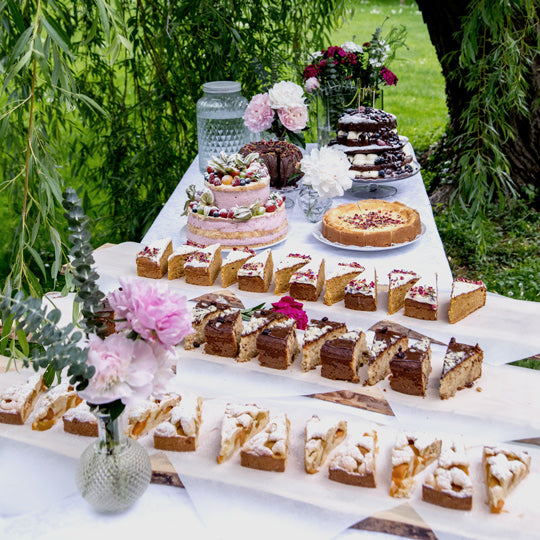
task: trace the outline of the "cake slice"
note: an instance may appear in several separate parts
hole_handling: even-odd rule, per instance
[[[203,286],[209,286],[213,285],[219,273],[222,261],[221,250],[221,245],[216,243],[189,255],[184,265],[185,279],[186,283]]]
[[[201,250],[202,248],[189,244],[185,244],[175,249],[168,258],[168,280],[178,279],[184,276],[184,266],[186,261],[189,256]]]
[[[2,423],[23,425],[33,410],[39,398],[47,389],[40,374],[35,373],[25,383],[17,385],[13,385],[0,394],[0,422]]]
[[[329,478],[334,481],[355,486],[374,488],[376,487],[376,455],[378,450],[377,445],[377,431],[365,432],[362,437],[350,437],[340,447],[331,461],[329,465]]]
[[[137,275],[143,277],[158,279],[162,278],[167,273],[168,265],[168,259],[172,252],[173,246],[171,238],[166,237],[156,241],[144,247],[137,255],[136,259]]]
[[[417,283],[409,289],[405,296],[404,307],[404,315],[409,317],[426,320],[437,320],[438,310],[437,273],[432,278],[428,279],[423,278],[419,279]]]
[[[496,447],[485,446],[483,450],[483,464],[487,493],[487,503],[490,508],[491,513],[501,513],[508,496],[521,482],[528,474],[530,470],[531,456],[525,451],[517,451]]]
[[[171,410],[170,418],[166,421],[159,424],[154,431],[154,447],[161,450],[182,452],[187,451],[195,451],[197,447],[201,421],[201,410],[202,400],[200,397],[190,394],[182,396],[181,402]]]
[[[455,395],[458,390],[468,387],[472,387],[474,381],[480,377],[482,373],[483,351],[477,344],[473,346],[465,344],[458,343],[455,338],[451,338],[444,358],[439,390],[441,399],[447,399]]]
[[[265,429],[256,435],[243,446],[240,453],[241,461],[241,465],[245,467],[268,471],[279,472],[285,472],[289,450],[290,423],[285,413],[271,419]]]
[[[314,368],[321,363],[320,352],[323,345],[326,341],[333,339],[347,332],[347,328],[344,323],[329,321],[327,316],[320,320],[315,319],[311,319],[305,331],[304,337],[304,341],[302,349],[302,370],[305,372]]]
[[[238,271],[238,286],[240,290],[254,292],[267,292],[271,283],[273,272],[273,263],[271,249],[266,249],[252,258],[242,265]]]
[[[336,338],[326,341],[321,348],[320,352],[321,368],[321,376],[329,379],[349,381],[355,383],[359,383],[358,370],[369,358],[369,350],[367,346],[365,333],[361,331],[350,331]]]
[[[402,351],[408,347],[408,340],[406,336],[398,332],[391,330],[387,327],[383,327],[375,331],[374,339],[372,344],[368,366],[368,384],[373,385],[382,380],[390,374],[390,361],[401,347]]]
[[[220,464],[229,459],[245,442],[265,428],[268,423],[269,417],[269,411],[256,405],[236,405],[228,403],[226,407],[222,424],[220,450],[216,461]]]
[[[393,390],[406,394],[425,396],[427,388],[429,376],[431,372],[431,350],[429,338],[425,337],[406,350],[399,350],[390,361],[390,368],[391,372],[390,385]]]
[[[238,281],[238,269],[250,259],[255,256],[255,251],[248,248],[235,248],[230,251],[223,262],[221,269],[221,281],[223,287],[228,287]]]
[[[162,398],[151,398],[128,410],[128,425],[125,433],[132,439],[137,439],[149,432],[152,429],[169,418],[172,410],[176,406],[180,403],[181,397],[177,394],[172,392],[164,395]]]
[[[325,305],[332,305],[344,299],[345,293],[345,288],[349,282],[359,276],[365,269],[362,265],[356,262],[340,262],[336,268],[328,274],[326,279],[324,301]]]
[[[275,282],[275,287],[274,294],[279,295],[289,291],[289,283],[290,279],[295,272],[307,264],[312,259],[309,255],[294,253],[289,253],[288,255],[280,260],[276,266],[274,278]]]
[[[299,351],[299,346],[296,333],[296,320],[288,318],[282,321],[278,322],[265,329],[258,335],[256,342],[256,346],[259,353],[258,358],[260,364],[265,367],[284,370],[288,368],[293,362],[295,357]]]
[[[74,388],[67,383],[61,383],[50,389],[41,399],[35,411],[32,426],[32,430],[43,431],[50,429],[62,415],[66,413],[69,409],[78,405],[82,400],[78,396]]]
[[[98,424],[97,419],[90,409],[87,403],[83,401],[75,407],[70,409],[62,416],[64,431],[77,435],[91,437],[98,437]]]
[[[257,339],[261,332],[275,324],[288,319],[287,315],[271,310],[256,310],[253,314],[250,320],[246,323],[244,323],[241,338],[240,337],[239,355],[236,361],[243,362],[249,361],[258,354],[257,345]]]
[[[200,347],[205,341],[204,329],[208,321],[221,315],[226,311],[230,309],[230,305],[224,297],[221,297],[214,301],[199,301],[193,309],[192,312],[192,324],[193,332],[185,337],[184,342],[184,348],[187,350]]]
[[[224,312],[216,318],[212,318],[206,325],[204,330],[205,338],[205,353],[219,356],[235,358],[238,354],[241,334],[243,326],[241,314],[240,310],[235,309],[231,309]]]
[[[388,274],[389,280],[388,305],[388,313],[391,314],[395,313],[404,307],[405,297],[412,286],[416,284],[420,277],[419,275],[412,271],[400,269],[394,269]]]
[[[317,473],[326,460],[331,451],[339,445],[345,438],[347,434],[347,422],[342,420],[337,422],[332,420],[321,420],[318,416],[314,415],[311,419],[307,421],[305,428],[305,438],[304,453],[305,471],[310,474]]]
[[[324,285],[325,279],[325,259],[312,260],[292,275],[289,284],[289,292],[291,296],[297,300],[310,301],[317,301]]]
[[[441,440],[425,433],[411,434],[400,433],[392,450],[392,467],[390,493],[391,496],[397,498],[408,498],[414,486],[414,477],[439,457],[441,450]]]
[[[469,462],[463,445],[454,443],[450,445],[445,445],[442,451],[435,471],[429,474],[426,478],[422,488],[422,499],[429,503],[448,508],[467,511],[472,509],[473,486],[469,473]]]
[[[449,322],[453,324],[461,320],[485,305],[487,292],[486,287],[482,281],[474,281],[463,278],[456,278],[453,282],[449,310]]]
[[[354,310],[369,311],[377,311],[377,280],[376,271],[374,268],[371,280],[368,278],[358,277],[348,283],[345,289],[344,302],[346,308]]]

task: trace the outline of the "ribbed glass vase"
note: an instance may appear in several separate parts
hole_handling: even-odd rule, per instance
[[[308,221],[315,223],[321,220],[325,212],[332,206],[333,202],[331,198],[322,198],[311,186],[303,185],[300,190],[297,199],[298,204],[303,211]]]
[[[97,412],[99,437],[83,453],[78,463],[76,480],[78,488],[83,498],[99,511],[112,513],[124,511],[133,505],[143,494],[151,480],[151,463],[147,452],[141,445],[126,436],[123,429],[122,415],[118,418],[114,419],[108,414]]]

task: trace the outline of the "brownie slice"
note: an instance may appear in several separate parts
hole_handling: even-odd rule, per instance
[[[299,351],[299,347],[296,332],[296,322],[292,319],[288,319],[282,322],[278,322],[262,331],[257,338],[256,344],[259,354],[258,358],[261,365],[269,368],[285,370],[292,364],[296,355]]]
[[[211,320],[206,324],[204,331],[205,335],[205,353],[226,357],[235,357],[238,355],[239,343],[242,330],[242,320],[240,310],[231,310]]]
[[[351,331],[336,338],[325,342],[322,346],[320,353],[321,365],[321,376],[329,379],[338,380],[345,380],[355,383],[359,383],[358,371],[359,367],[365,363],[369,355],[365,334],[361,331]]]
[[[431,373],[431,351],[429,338],[424,338],[405,351],[399,350],[390,361],[390,367],[391,371],[390,384],[391,388],[396,391],[407,394],[425,396],[428,383],[429,374]]]

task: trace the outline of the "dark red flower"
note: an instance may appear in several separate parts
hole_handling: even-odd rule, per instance
[[[333,46],[332,46],[327,49],[327,57],[332,58],[336,55],[340,53],[338,52],[343,49],[339,48],[341,47]]]
[[[383,67],[380,72],[380,73],[384,80],[387,85],[396,85],[398,81],[398,79],[396,75],[385,67]]]
[[[354,53],[347,53],[346,57],[346,61],[352,65],[356,65],[358,62],[358,58],[356,54]]]
[[[312,77],[316,77],[319,73],[319,70],[317,66],[313,64],[311,64],[305,67],[304,71],[303,76],[305,80],[306,80]]]

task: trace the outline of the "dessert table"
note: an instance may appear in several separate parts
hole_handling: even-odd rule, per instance
[[[446,315],[452,276],[421,176],[395,183],[397,194],[389,200],[397,200],[417,209],[426,230],[420,239],[409,246],[383,251],[350,251],[320,243],[312,234],[318,225],[308,223],[297,204],[288,213],[290,232],[286,241],[272,248],[276,258],[291,251],[316,253],[330,262],[356,260],[376,268],[380,285],[379,308],[375,313],[346,311],[341,305],[324,306],[321,301],[304,305],[309,317],[329,316],[365,330],[369,337],[381,322],[402,326],[411,336],[426,335],[433,339],[433,372],[425,399],[393,392],[386,380],[372,388],[323,379],[314,371],[303,375],[297,368],[280,374],[254,364],[243,365],[196,351],[180,351],[174,390],[197,393],[205,398],[207,427],[199,450],[193,454],[155,452],[149,437],[142,441],[152,458],[153,480],[147,492],[131,510],[119,515],[102,515],[92,510],[79,495],[74,482],[77,458],[89,441],[84,438],[64,435],[58,425],[45,434],[0,425],[0,538],[90,538],[120,535],[201,538],[296,538],[325,539],[396,538],[530,538],[536,535],[540,512],[537,493],[540,470],[540,401],[537,397],[540,373],[504,364],[540,352],[540,303],[516,301],[489,293],[486,306],[460,323],[449,325]],[[449,438],[462,438],[475,460],[473,476],[480,486],[479,448],[488,443],[505,443],[528,449],[533,459],[531,474],[508,500],[506,514],[489,515],[481,488],[475,491],[473,512],[458,512],[424,504],[417,492],[410,501],[388,497],[389,448],[399,430],[424,430]],[[213,459],[217,429],[209,419],[227,402],[263,404],[274,412],[288,412],[296,433],[289,467],[284,475],[244,469],[234,462],[218,467]],[[301,427],[311,414],[346,419],[352,428],[377,429],[381,442],[376,491],[328,482],[327,473],[305,476],[301,466]],[[385,274],[394,268],[410,268],[422,274],[437,273],[440,295],[440,321],[421,321],[398,314],[388,316],[385,309]],[[466,343],[478,342],[484,351],[484,373],[475,388],[463,390],[450,400],[440,401],[437,392],[437,378],[440,373],[446,344],[452,335]],[[182,210],[188,185],[202,182],[196,159],[143,239],[142,245],[169,235],[176,246],[184,242]],[[119,277],[135,276],[135,256],[142,244],[128,242],[94,252],[101,287],[105,292],[117,287]],[[235,284],[229,288],[248,307],[278,299],[271,294],[242,293]],[[207,288],[186,285],[183,280],[163,280],[192,299],[220,287]],[[71,314],[71,298],[53,298],[68,322]],[[347,195],[334,204],[352,200]],[[2,374],[14,378],[23,374]]]

